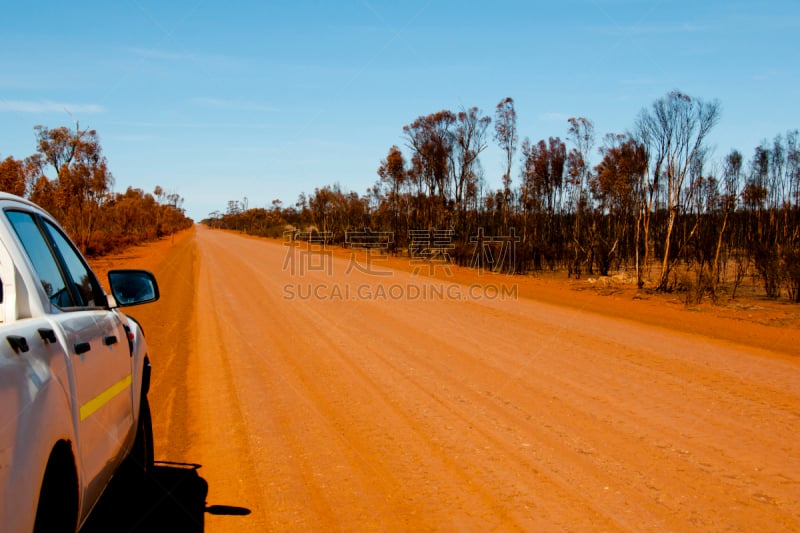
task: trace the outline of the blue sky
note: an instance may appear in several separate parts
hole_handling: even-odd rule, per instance
[[[718,159],[736,147],[749,159],[757,143],[800,127],[799,98],[800,4],[796,0],[759,2],[590,0],[555,1],[291,1],[239,2],[177,1],[59,2],[14,0],[4,3],[0,36],[0,157],[23,158],[35,152],[34,126],[82,125],[98,131],[119,192],[131,185],[151,192],[157,184],[184,197],[187,214],[199,221],[215,210],[225,211],[227,201],[248,198],[249,207],[268,207],[276,197],[292,205],[300,194],[334,182],[361,194],[377,180],[376,170],[392,144],[403,146],[402,127],[422,114],[475,106],[491,117],[498,102],[509,95],[515,100],[520,138],[566,137],[567,117],[584,116],[594,121],[598,137],[631,129],[639,111],[674,88],[699,98],[720,100],[723,115],[711,138]],[[487,185],[498,188],[502,172],[501,153],[491,139],[482,159]],[[513,173],[518,183],[519,155]]]

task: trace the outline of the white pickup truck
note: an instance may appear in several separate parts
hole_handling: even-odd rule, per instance
[[[85,521],[114,474],[124,472],[131,482],[141,481],[153,464],[152,428],[147,397],[150,373],[146,343],[139,323],[122,313],[120,307],[155,301],[159,296],[158,285],[150,272],[134,270],[110,271],[108,276],[111,295],[107,295],[79,252],[51,216],[30,201],[0,192],[0,532],[76,531]]]

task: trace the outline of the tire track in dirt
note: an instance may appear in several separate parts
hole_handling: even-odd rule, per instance
[[[465,389],[465,384],[459,379],[451,379],[447,367],[432,371],[432,383],[416,383],[421,380],[417,373],[404,387],[416,387],[430,397],[448,415],[439,415],[440,418],[454,417],[462,423],[460,430],[473,433],[470,440],[474,440],[474,434],[479,433],[483,439],[485,449],[501,450],[506,461],[518,467],[524,465],[529,466],[528,486],[519,487],[515,495],[509,496],[509,501],[519,504],[519,494],[536,494],[537,499],[554,493],[558,495],[558,505],[562,507],[569,506],[566,496],[570,481],[558,475],[548,474],[533,464],[521,453],[520,440],[511,445],[494,435],[488,428],[497,426],[496,430],[513,426],[525,428],[529,423],[519,419],[511,419],[508,415],[508,400],[501,406],[498,401],[491,409],[486,409],[486,394]],[[459,347],[459,338],[446,341],[430,336],[419,344],[433,347],[431,351],[435,354],[457,353],[459,363],[463,364],[467,358],[465,353],[461,353],[463,346]],[[584,518],[593,514],[600,515],[597,503],[587,496],[576,508]],[[490,482],[492,476],[485,476],[480,482],[491,486],[495,500],[506,491],[505,483]],[[465,450],[460,450],[457,442],[446,443],[448,455],[465,458]],[[487,420],[477,417],[466,408],[465,403],[482,406]],[[543,438],[540,433],[535,439],[526,438],[538,446],[542,445]],[[530,524],[530,517],[519,517],[522,523],[528,523],[530,528],[542,523]],[[404,374],[398,367],[387,361],[387,366],[393,367],[394,374]],[[530,477],[540,479],[540,486],[530,486]],[[379,332],[364,332],[368,338],[378,338]],[[436,435],[436,428],[430,425],[424,433]],[[402,345],[387,346],[388,352],[402,349]],[[416,369],[425,366],[426,360],[416,361]],[[445,394],[436,394],[430,391],[436,386]],[[422,340],[426,335],[414,332],[415,338]],[[497,516],[502,515],[495,504],[493,510]],[[602,525],[595,520],[592,524],[595,528]],[[559,442],[563,445],[563,434],[558,436]],[[527,505],[528,510],[542,505]],[[450,398],[455,390],[460,391],[457,396]],[[471,398],[465,398],[465,392],[471,392]],[[380,352],[372,355],[377,358],[382,358]],[[580,462],[582,457],[578,456],[573,460]],[[602,527],[608,527],[612,522],[606,522]],[[460,431],[451,431],[456,436]],[[530,447],[530,442],[522,445]],[[574,494],[568,498],[574,500]],[[502,424],[497,421],[504,420]]]
[[[193,456],[204,465],[203,474],[209,484],[209,502],[246,508],[256,517],[262,517],[264,511],[255,495],[259,494],[261,486],[255,474],[256,462],[249,441],[250,430],[247,417],[247,403],[233,369],[242,353],[228,341],[231,337],[230,327],[236,320],[233,314],[236,310],[232,295],[220,282],[219,274],[228,257],[205,246],[200,248],[197,309],[205,312],[198,312],[196,339],[197,364],[191,371],[200,394],[195,395],[192,408],[203,416],[198,420],[197,434],[191,446]],[[207,521],[210,528],[217,528],[221,518],[209,514]]]
[[[290,389],[287,393],[280,395],[302,405],[302,417],[297,407],[270,404],[271,409],[279,413],[259,413],[259,421],[263,426],[264,419],[277,419],[275,434],[281,437],[284,442],[277,447],[284,452],[277,454],[297,462],[295,472],[265,472],[266,476],[289,480],[299,478],[303,480],[302,486],[283,488],[291,492],[302,492],[296,497],[285,498],[281,505],[286,506],[289,500],[293,506],[303,506],[303,513],[298,509],[293,510],[295,514],[317,514],[317,520],[325,520],[332,516],[331,505],[328,501],[332,496],[321,493],[315,476],[320,475],[308,461],[308,445],[299,441],[299,436],[310,433],[327,434],[330,440],[341,441],[343,437],[341,427],[337,425],[336,414],[329,407],[334,398],[329,397],[319,388],[328,382],[319,373],[319,365],[311,372],[287,354],[317,353],[321,347],[314,335],[294,334],[298,329],[306,330],[309,325],[304,321],[299,326],[279,315],[272,318],[270,327],[260,329],[260,335],[270,336],[263,345],[268,347],[272,366],[254,365],[250,370],[261,384]],[[360,455],[352,440],[345,440],[338,443],[345,451],[338,452],[353,471],[366,470],[374,491],[374,481],[391,479],[390,473],[367,461]],[[252,299],[246,303],[247,312],[262,317],[273,302]],[[259,278],[258,269],[251,265],[237,264],[237,271],[257,285]],[[402,492],[402,486],[384,483],[385,489],[381,492],[387,495],[395,495]],[[359,481],[352,491],[360,493],[363,499],[368,487]],[[298,527],[308,519],[301,516],[297,523],[284,525]],[[281,376],[276,385],[270,376]],[[359,524],[365,524],[365,516],[361,513]],[[395,505],[400,498],[393,496]],[[368,514],[372,511],[366,507],[364,511]],[[284,411],[293,411],[292,416]]]
[[[459,435],[470,434],[471,445],[479,437],[478,450],[488,450],[510,462],[522,465],[528,463],[519,445],[511,446],[484,426],[487,421],[471,412],[467,405],[485,404],[485,396],[478,394],[467,394],[473,398],[465,397],[464,383],[448,368],[437,368],[430,363],[430,354],[454,353],[449,343],[431,334],[410,329],[405,330],[417,340],[417,344],[427,346],[429,354],[411,351],[390,332],[368,328],[372,321],[368,320],[351,327],[371,339],[377,339],[386,352],[396,354],[394,358],[382,354],[381,350],[371,353],[369,360],[358,361],[356,368],[377,377],[366,378],[377,385],[381,374],[391,377],[383,380],[377,388],[405,394],[400,400],[394,400],[391,392],[378,393],[383,402],[400,414],[404,422],[413,429],[413,434],[404,441],[423,440],[431,454],[437,457],[439,465],[431,465],[431,469],[446,469],[454,477],[452,490],[474,493],[478,499],[476,503],[492,510],[493,519],[502,521],[505,527],[517,526],[522,529],[533,527],[529,515],[520,514],[520,508],[530,511],[539,505],[532,500],[521,506],[519,495],[528,494],[559,496],[563,506],[565,501],[566,485],[551,477],[546,477],[534,467],[529,473],[537,480],[538,486],[517,487],[509,492],[508,479],[496,479],[492,472],[476,472],[464,458],[475,451],[462,448]],[[329,332],[336,331],[343,335],[341,325],[327,320],[325,314],[317,313],[318,322],[327,325],[319,331]],[[578,506],[583,515],[592,515],[592,505]],[[424,368],[432,377],[422,383],[419,370]],[[328,332],[330,343],[337,342]],[[417,372],[408,372],[409,364]],[[505,499],[505,504],[498,503],[497,499]],[[374,307],[369,316],[376,316]],[[443,423],[446,430],[443,435],[441,430]],[[367,312],[355,316],[368,316]],[[352,333],[347,340],[353,341]],[[461,510],[470,507],[462,505]]]
[[[156,460],[193,461],[188,455],[187,443],[197,421],[193,418],[194,413],[189,407],[189,397],[193,391],[191,378],[187,370],[194,357],[194,346],[192,341],[196,327],[195,315],[190,311],[196,307],[197,246],[194,229],[174,237],[168,254],[147,254],[148,246],[125,262],[120,268],[143,268],[156,272],[162,297],[158,302],[133,309],[133,315],[139,318],[145,330],[153,372],[149,397],[152,408],[154,432],[154,447]]]

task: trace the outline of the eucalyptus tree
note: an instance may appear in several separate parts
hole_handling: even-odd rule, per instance
[[[708,134],[720,118],[720,105],[717,101],[707,102],[676,90],[658,99],[648,108],[642,109],[636,123],[636,134],[647,150],[649,157],[649,166],[646,176],[649,199],[647,208],[653,210],[652,197],[663,183],[666,219],[660,277],[657,289],[664,291],[669,289],[669,275],[673,260],[671,246],[675,224],[686,199],[684,195],[691,196],[694,192],[692,186],[684,188],[684,184],[693,169],[701,167],[707,151],[704,143]]]

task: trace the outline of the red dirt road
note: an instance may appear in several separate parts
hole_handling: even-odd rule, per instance
[[[374,262],[366,269],[364,251],[352,262],[339,254],[318,270],[320,256],[309,257],[276,243],[200,228],[121,258],[126,266],[153,268],[162,287],[162,302],[133,310],[147,330],[155,376],[151,392],[157,459],[200,464],[199,474],[209,483],[207,503],[250,509],[248,516],[205,515],[206,531],[454,530],[601,531],[800,531],[800,360],[797,356],[528,299],[524,279],[501,276],[480,279],[488,288],[457,284],[454,278],[417,276]],[[783,345],[797,345],[797,329],[768,328]]]

